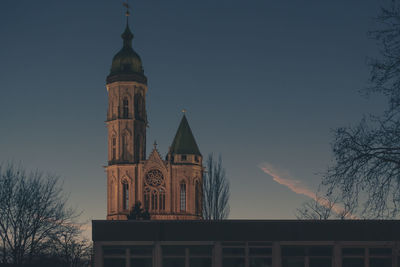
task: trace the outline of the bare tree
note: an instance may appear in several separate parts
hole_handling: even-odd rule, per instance
[[[82,225],[78,224],[73,225],[65,227],[65,228],[61,235],[52,241],[52,245],[48,254],[54,258],[56,263],[63,266],[74,267],[89,266],[90,264],[92,253],[92,245],[90,241],[85,238],[82,238]]]
[[[340,203],[338,196],[323,196],[323,194],[316,193],[315,198],[304,203],[301,207],[297,209],[295,214],[298,219],[322,220],[335,219],[347,219],[354,218],[356,217],[352,214],[355,210],[355,206],[349,202],[345,203]]]
[[[61,186],[57,177],[50,175],[45,175],[38,171],[28,173],[21,167],[10,164],[6,166],[0,164],[0,238],[2,253],[1,263],[6,264],[13,264],[19,266],[30,263],[39,256],[45,254],[52,249],[55,240],[59,240],[69,231],[70,233],[75,232],[75,225],[74,220],[77,216],[76,212],[66,206],[67,198],[63,195]]]
[[[206,163],[206,170],[205,174],[203,178],[203,218],[209,220],[220,220],[225,219],[228,217],[230,209],[229,208],[229,182],[225,174],[225,170],[222,166],[222,159],[220,155],[218,161],[214,160],[213,154],[209,154]]]
[[[334,163],[327,171],[323,178],[323,184],[328,187],[328,195],[339,195],[341,199],[352,198],[363,204],[360,212],[363,216],[379,218],[392,218],[399,215],[400,199],[400,1],[392,0],[390,5],[386,8],[382,8],[377,20],[378,24],[376,30],[370,32],[370,36],[379,42],[381,57],[370,61],[371,71],[370,81],[372,85],[364,91],[369,95],[374,92],[383,93],[388,99],[388,108],[381,116],[367,116],[355,127],[344,127],[336,130],[333,145]]]

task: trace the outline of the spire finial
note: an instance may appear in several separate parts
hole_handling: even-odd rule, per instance
[[[182,113],[185,115],[187,111],[186,109],[182,109]]]
[[[123,5],[126,9],[125,15],[127,19],[127,25],[128,23],[128,19],[130,15],[130,13],[129,9],[131,9],[130,5],[128,4],[128,0],[125,1],[127,2],[123,2]]]
[[[153,146],[154,146],[154,149],[157,149],[157,143],[155,139]]]

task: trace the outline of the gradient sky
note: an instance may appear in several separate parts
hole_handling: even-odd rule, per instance
[[[320,181],[320,174],[332,161],[330,146],[332,139],[331,129],[357,123],[364,113],[382,111],[386,103],[377,97],[365,99],[357,92],[368,85],[367,59],[378,54],[376,43],[367,37],[367,33],[374,25],[374,19],[383,1],[371,0],[311,0],[307,1],[283,0],[276,1],[258,0],[207,0],[131,1],[133,8],[130,24],[134,35],[134,48],[142,58],[148,82],[147,108],[149,120],[147,154],[151,152],[153,141],[157,140],[159,150],[164,157],[172,141],[182,115],[181,110],[185,107],[190,125],[203,155],[213,152],[222,156],[227,175],[231,182],[230,218],[279,219],[294,218],[294,212],[308,197],[278,182],[261,168],[269,166],[285,179],[297,180],[294,184],[312,191],[316,189]],[[106,215],[106,175],[102,166],[106,165],[106,129],[105,125],[107,96],[105,79],[109,72],[112,58],[122,45],[120,35],[124,29],[125,19],[122,1],[112,0],[64,1],[54,0],[28,1],[2,0],[0,4],[0,79],[1,83],[0,112],[1,130],[0,137],[0,162],[15,160],[29,169],[35,168],[57,174],[63,178],[65,190],[70,193],[70,204],[83,210],[82,220],[104,219]]]

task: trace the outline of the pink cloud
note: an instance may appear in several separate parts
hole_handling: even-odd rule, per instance
[[[274,181],[288,188],[296,194],[303,195],[318,202],[321,206],[328,207],[330,206],[329,200],[322,198],[317,198],[316,193],[307,187],[308,186],[303,185],[301,181],[295,179],[290,175],[288,171],[282,170],[277,169],[272,165],[268,163],[263,163],[259,165],[261,170],[272,177]],[[337,204],[333,204],[332,210],[337,214],[339,214],[344,211],[343,207]],[[350,214],[347,217],[355,219],[356,217]]]

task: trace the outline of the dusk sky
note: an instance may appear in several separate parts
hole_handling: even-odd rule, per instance
[[[364,114],[384,111],[385,101],[377,96],[365,98],[358,92],[368,85],[369,70],[366,60],[379,54],[376,42],[368,38],[367,31],[374,27],[374,18],[385,1],[369,0],[356,1],[340,0],[281,1],[251,0],[158,1],[154,0],[130,1],[132,12],[130,24],[134,36],[133,47],[142,58],[145,74],[148,78],[147,111],[149,123],[147,138],[147,155],[151,152],[155,139],[163,158],[171,144],[182,115],[181,109],[187,109],[187,117],[201,152],[205,156],[211,152],[221,154],[227,175],[231,183],[230,218],[263,219],[295,219],[295,210],[308,199],[307,194],[316,190],[320,182],[321,174],[332,161],[330,145],[333,139],[332,129],[357,123]],[[126,26],[122,1],[111,0],[83,1],[50,1],[2,0],[0,4],[0,76],[1,86],[0,109],[1,128],[0,139],[0,162],[14,161],[29,169],[37,169],[56,174],[63,178],[65,191],[70,194],[70,205],[84,211],[81,220],[106,219],[106,174],[103,167],[107,164],[107,134],[105,124],[107,105],[106,77],[109,73],[112,59],[122,46],[121,34]]]

